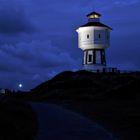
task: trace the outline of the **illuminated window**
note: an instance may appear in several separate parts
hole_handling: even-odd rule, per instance
[[[95,14],[94,15],[90,15],[89,18],[99,18],[99,16]]]
[[[89,39],[89,33],[87,36],[87,39]]]
[[[98,15],[94,15],[94,18],[99,18],[99,16]]]

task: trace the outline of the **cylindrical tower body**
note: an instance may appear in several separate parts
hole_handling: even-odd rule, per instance
[[[83,62],[84,69],[91,70],[97,70],[97,69],[101,70],[106,67],[106,63],[105,50],[107,48],[110,46],[110,32],[112,29],[106,25],[100,23],[100,17],[101,15],[95,12],[93,12],[87,15],[88,19],[88,23],[84,25],[83,25],[76,30],[78,33],[78,47],[82,49],[84,53]]]

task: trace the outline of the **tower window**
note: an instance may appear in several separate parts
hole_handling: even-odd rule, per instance
[[[89,39],[89,33],[87,36],[87,39]]]
[[[99,38],[101,38],[101,34],[99,34]]]
[[[92,62],[92,55],[88,55],[88,62]]]

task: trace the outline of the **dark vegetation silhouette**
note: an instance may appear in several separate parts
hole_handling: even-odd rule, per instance
[[[38,128],[38,124],[36,115],[33,111],[31,107],[28,103],[22,101],[18,101],[10,97],[6,97],[2,96],[0,98],[0,140],[34,140],[34,138],[36,135]]]
[[[95,121],[106,129],[113,133],[119,140],[136,140],[140,139],[140,108],[140,72],[122,73],[117,73],[113,72],[109,73],[103,72],[105,73],[96,73],[85,71],[81,71],[75,72],[67,71],[61,73],[57,75],[53,78],[39,85],[33,89],[29,92],[22,92],[18,93],[10,94],[14,99],[22,101],[30,101],[50,103],[56,104],[73,111],[78,113],[90,119]]]

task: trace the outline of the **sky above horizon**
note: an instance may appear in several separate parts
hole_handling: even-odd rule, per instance
[[[140,0],[112,0],[108,1],[90,0],[71,0],[67,1],[63,0],[0,0],[0,57],[1,55],[0,64],[0,88],[18,89],[19,83],[23,84],[23,90],[27,90],[33,88],[37,85],[49,79],[58,73],[67,70],[78,70],[81,68],[82,58],[82,51],[78,49],[77,34],[75,30],[80,26],[87,22],[86,14],[94,11],[98,12],[102,14],[101,22],[113,28],[113,30],[111,33],[111,46],[106,53],[108,66],[119,67],[117,68],[128,70],[140,70],[140,45],[140,26],[140,16],[138,15],[140,12]]]

